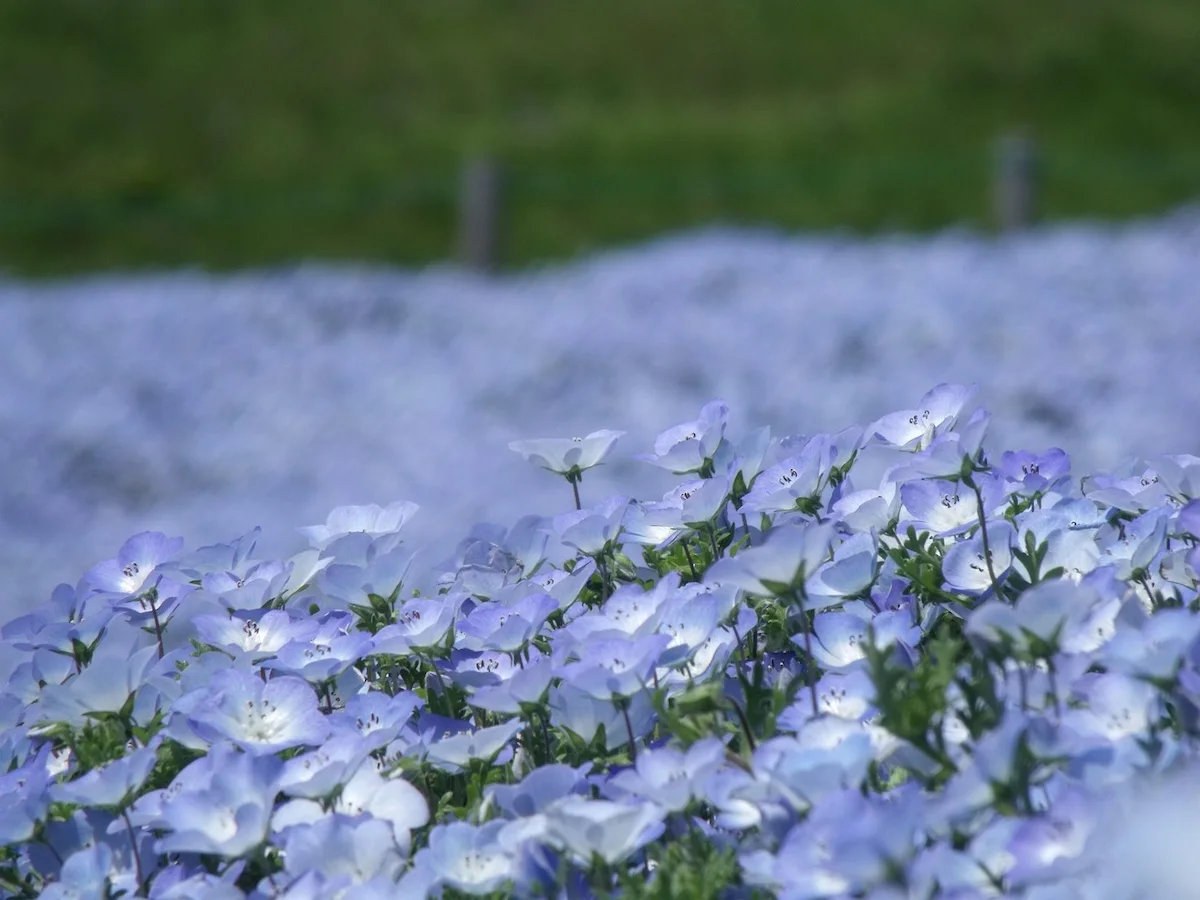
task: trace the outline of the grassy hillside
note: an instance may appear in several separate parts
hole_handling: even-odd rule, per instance
[[[1155,211],[1200,195],[1200,5],[1192,0],[806,0],[438,0],[205,0],[201,2],[150,0],[8,0],[0,3],[0,268],[32,273],[195,262],[220,268],[309,257],[421,261],[443,257],[453,248],[456,172],[463,157],[486,150],[504,160],[509,172],[511,263],[555,257],[713,219],[800,227],[925,228],[956,222],[987,223],[990,143],[1001,130],[1023,126],[1038,138],[1046,155],[1046,214],[1120,216]]]

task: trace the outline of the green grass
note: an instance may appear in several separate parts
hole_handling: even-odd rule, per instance
[[[0,0],[0,267],[27,274],[194,262],[220,268],[315,257],[419,262],[444,257],[453,250],[456,173],[463,157],[486,151],[504,161],[509,173],[508,262],[561,257],[715,219],[798,228],[917,229],[988,222],[990,142],[1003,130],[1022,126],[1038,138],[1045,155],[1044,213],[1050,217],[1152,213],[1200,195],[1200,7],[1190,0],[509,0]]]

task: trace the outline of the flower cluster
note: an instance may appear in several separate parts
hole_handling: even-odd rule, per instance
[[[324,525],[301,529],[312,547],[285,562],[255,558],[257,530],[227,544],[185,551],[181,540],[143,533],[0,634],[0,892],[13,897],[366,898],[439,896],[905,898],[1181,896],[1199,873],[1183,846],[1200,792],[1200,457],[1172,456],[1073,481],[1064,451],[984,453],[987,413],[969,410],[972,389],[941,384],[911,408],[835,434],[774,438],[765,428],[735,440],[726,434],[727,406],[714,400],[692,421],[665,430],[642,460],[685,479],[654,502],[616,496],[585,506],[586,473],[610,456],[620,432],[522,442],[512,448],[570,484],[569,507],[556,518],[526,517],[509,529],[478,525],[447,562],[429,566],[407,551],[401,536],[417,509],[411,503],[336,509]]]

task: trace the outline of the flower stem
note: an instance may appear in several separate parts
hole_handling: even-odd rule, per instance
[[[693,581],[698,582],[700,581],[692,556],[685,537],[682,543],[684,553],[688,563]]]
[[[805,587],[801,586],[793,591],[793,598],[799,606],[804,638],[805,651],[807,657],[805,667],[807,685],[809,689],[811,699],[812,713],[814,717],[819,716],[818,696],[816,687],[815,672],[815,659],[812,652],[811,632],[810,625],[805,610]]]
[[[136,894],[145,888],[145,880],[141,860],[138,851],[136,837],[132,823],[129,817],[127,809],[122,808],[121,815],[127,825],[138,887],[134,893]]]
[[[999,588],[994,569],[991,552],[981,489],[972,478],[970,484],[975,494],[980,525],[980,531],[986,565],[994,594],[999,598]]]

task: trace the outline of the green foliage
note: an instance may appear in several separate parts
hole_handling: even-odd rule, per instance
[[[725,895],[730,887],[740,883],[740,873],[735,851],[729,848],[722,849],[708,837],[692,829],[681,839],[665,846],[657,845],[650,849],[650,856],[655,864],[650,878],[624,871],[619,877],[620,891],[607,895],[625,900],[715,900]]]
[[[405,3],[383,0],[208,0],[199,4],[155,0],[39,0],[0,5],[0,267],[35,273],[180,262],[230,267],[310,256],[419,262],[443,257],[454,248],[457,173],[462,157],[487,150],[506,162],[510,205],[509,263],[564,256],[717,219],[795,227],[922,228],[988,220],[990,145],[1000,131],[1027,127],[1044,147],[1044,209],[1049,216],[1131,215],[1175,204],[1200,192],[1200,7],[1191,0],[1015,0],[999,4],[956,0],[822,0],[789,4],[772,0],[613,0]]]

